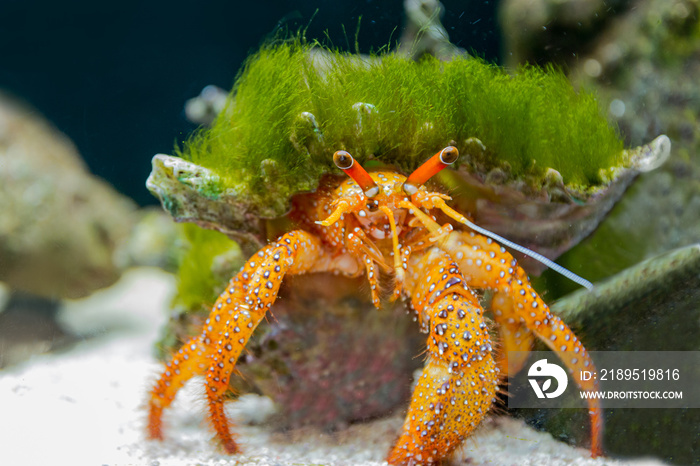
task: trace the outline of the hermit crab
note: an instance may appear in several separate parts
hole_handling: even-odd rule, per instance
[[[223,409],[238,360],[256,327],[271,311],[286,276],[328,274],[365,278],[375,307],[404,298],[426,336],[426,364],[416,384],[400,436],[387,456],[390,464],[436,464],[450,457],[489,412],[504,376],[518,371],[526,361],[507,356],[509,351],[528,351],[537,337],[558,354],[581,389],[594,389],[594,382],[580,380],[579,371],[594,365],[581,341],[558,316],[553,315],[508,247],[557,270],[551,260],[482,227],[452,206],[465,203],[445,193],[459,190],[467,176],[494,198],[512,199],[514,190],[561,209],[600,218],[637,172],[635,167],[652,149],[624,151],[615,130],[607,125],[590,94],[574,91],[560,74],[527,67],[514,76],[476,59],[457,58],[445,63],[428,57],[417,63],[395,55],[362,59],[294,42],[266,47],[249,61],[235,85],[230,102],[212,127],[187,142],[179,157],[156,156],[148,185],[178,221],[191,221],[226,233],[241,243],[250,256],[215,301],[200,333],[187,340],[170,360],[149,396],[148,437],[163,439],[162,415],[188,378],[204,375],[209,419],[226,453],[241,451]],[[592,455],[601,455],[602,414],[597,400],[589,400]],[[462,165],[456,176],[439,178],[462,152]],[[557,241],[573,243],[593,227],[578,224],[575,235]],[[490,298],[487,317],[480,301],[486,291]],[[585,286],[591,285],[568,271],[558,270]],[[264,220],[285,214],[282,223]],[[438,153],[424,161],[430,148]]]

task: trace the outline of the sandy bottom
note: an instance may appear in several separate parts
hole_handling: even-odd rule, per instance
[[[135,269],[126,274],[118,284],[85,300],[68,303],[61,313],[63,323],[74,332],[86,336],[85,340],[61,354],[47,354],[0,372],[0,464],[9,465],[381,465],[403,422],[400,416],[352,426],[342,431],[331,434],[312,429],[303,429],[281,434],[259,424],[273,408],[270,399],[248,396],[226,408],[238,424],[238,436],[245,453],[237,456],[222,455],[211,440],[213,435],[206,424],[201,380],[194,380],[185,387],[166,416],[166,440],[161,443],[144,440],[146,392],[161,369],[150,353],[173,289],[172,277],[153,269]],[[652,460],[630,463],[607,459],[591,459],[587,450],[573,448],[555,440],[548,434],[534,431],[521,421],[505,417],[492,417],[485,422],[479,432],[468,441],[454,460],[453,464],[518,465],[661,465]]]

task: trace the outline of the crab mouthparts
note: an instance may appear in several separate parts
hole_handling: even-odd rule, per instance
[[[364,215],[356,215],[356,217],[365,232],[373,239],[382,240],[391,237],[391,225],[387,216],[381,209]],[[396,220],[396,225],[397,235],[400,235],[403,230],[403,223],[407,213],[406,209],[401,208],[397,209],[391,209]]]

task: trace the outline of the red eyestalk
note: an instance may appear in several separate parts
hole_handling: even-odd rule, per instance
[[[366,197],[370,198],[375,196],[379,193],[379,188],[364,168],[346,151],[342,150],[335,152],[333,156],[334,163],[357,183],[363,191]]]
[[[403,189],[407,194],[412,195],[418,191],[419,186],[423,184],[429,179],[446,167],[452,164],[457,160],[459,153],[457,149],[453,146],[448,146],[437,153],[429,159],[412,173],[403,184]]]

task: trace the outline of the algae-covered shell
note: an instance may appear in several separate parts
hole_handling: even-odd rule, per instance
[[[226,106],[210,128],[199,131],[177,150],[178,157],[156,155],[148,187],[178,221],[191,221],[223,232],[255,248],[268,240],[262,219],[284,216],[293,194],[315,190],[322,175],[337,172],[330,155],[341,148],[350,152],[367,167],[389,166],[408,174],[438,149],[450,144],[461,150],[456,172],[435,179],[452,192],[458,206],[485,227],[553,257],[568,249],[593,229],[648,160],[664,160],[671,146],[665,136],[636,151],[624,150],[618,133],[604,118],[593,95],[574,89],[560,71],[525,67],[512,73],[463,54],[445,62],[427,56],[417,62],[397,54],[368,57],[349,55],[293,41],[265,47],[249,59],[238,78]]]

